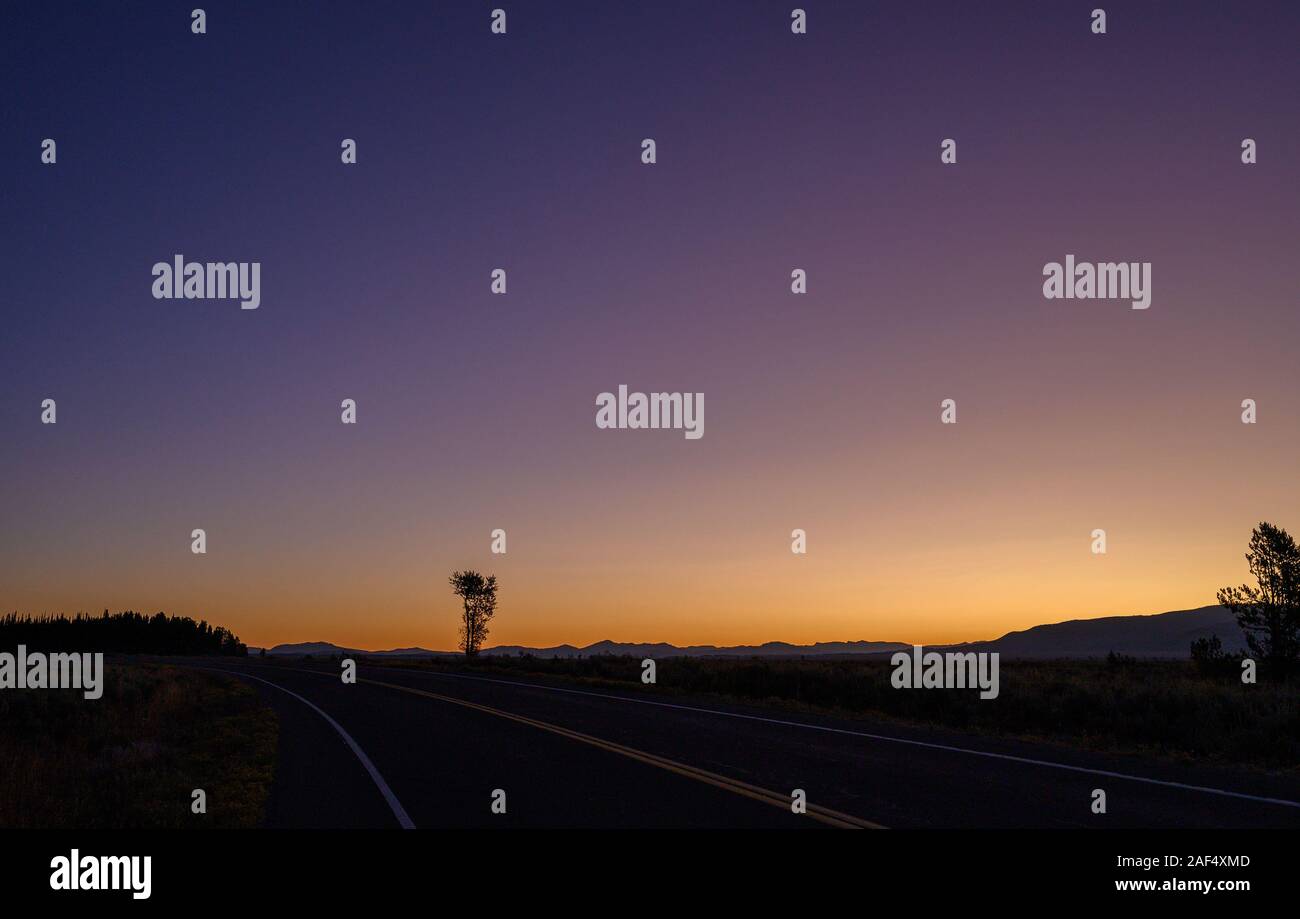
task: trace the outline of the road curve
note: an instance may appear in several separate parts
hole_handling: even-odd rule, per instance
[[[275,707],[282,723],[281,756],[267,822],[282,826],[399,826],[394,800],[416,827],[1239,827],[1300,827],[1300,779],[1090,752],[863,721],[826,718],[695,699],[591,689],[555,681],[361,664],[357,684],[342,684],[336,663],[233,661],[177,662],[248,676]],[[1107,814],[1093,814],[1091,805],[1095,788],[1106,790]],[[807,798],[806,813],[792,813],[792,795],[799,788]],[[493,813],[493,793],[505,792],[506,813]]]

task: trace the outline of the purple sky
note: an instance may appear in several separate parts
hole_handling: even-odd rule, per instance
[[[190,34],[188,8],[11,3],[2,11],[4,315],[0,352],[0,608],[34,613],[129,608],[209,617],[254,643],[316,639],[371,646],[455,644],[455,601],[444,583],[451,568],[477,566],[501,577],[503,604],[490,642],[963,640],[1057,619],[1207,605],[1217,586],[1242,581],[1249,528],[1263,518],[1300,531],[1297,489],[1300,193],[1300,7],[1290,3],[808,3],[809,34],[791,35],[788,2],[705,3],[207,4],[208,34]],[[150,267],[179,253],[198,260],[261,262],[262,307],[242,312],[234,301],[152,299]],[[1042,265],[1070,253],[1082,260],[1151,262],[1153,305],[1042,298]],[[705,393],[706,435],[595,429],[594,398],[618,388]],[[509,33],[489,34],[489,9],[505,5]],[[939,425],[942,398],[958,400],[959,424]],[[489,271],[508,269],[509,294],[489,293]],[[341,399],[357,399],[358,425],[339,424]],[[1092,35],[1088,12],[1105,6],[1109,33]],[[192,528],[208,530],[209,554],[190,554]],[[809,554],[791,555],[791,529],[808,530]],[[342,138],[358,140],[358,165],[340,164]],[[509,553],[492,556],[488,533],[506,528]],[[1259,424],[1240,424],[1241,399],[1258,401]],[[808,294],[790,294],[791,269],[808,270]],[[43,398],[58,400],[58,424],[39,424]],[[958,164],[939,163],[940,140],[957,140]],[[639,163],[643,137],[657,139],[658,163]],[[1095,527],[1110,535],[1106,557],[1088,550]],[[1239,162],[1244,137],[1258,140],[1259,163]],[[58,164],[39,163],[45,137],[58,140]]]

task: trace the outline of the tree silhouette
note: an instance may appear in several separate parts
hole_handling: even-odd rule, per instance
[[[488,633],[488,622],[495,613],[497,601],[495,576],[484,576],[474,570],[454,571],[449,582],[455,594],[463,599],[463,618],[460,629],[461,635],[460,647],[468,657],[476,657]]]
[[[1246,556],[1250,572],[1256,578],[1257,586],[1246,585],[1223,588],[1217,592],[1218,602],[1233,612],[1251,650],[1256,656],[1281,664],[1292,662],[1300,651],[1300,549],[1291,535],[1281,528],[1262,521],[1253,531]]]
[[[228,629],[186,617],[172,616],[159,612],[152,616],[129,611],[111,614],[105,609],[102,616],[20,616],[15,612],[0,618],[0,647],[9,648],[21,643],[34,651],[76,650],[82,652],[103,652],[181,655],[200,654],[242,656],[247,654],[247,647]]]

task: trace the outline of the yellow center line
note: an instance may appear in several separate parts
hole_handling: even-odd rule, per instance
[[[537,728],[654,766],[788,811],[791,806],[790,798],[773,791],[712,772],[546,722],[461,699],[397,684],[357,677],[360,681],[476,710]],[[885,829],[882,825],[809,802],[806,815],[825,824],[840,828],[860,828]]]

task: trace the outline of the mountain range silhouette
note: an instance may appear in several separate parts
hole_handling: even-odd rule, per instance
[[[1138,657],[1183,658],[1190,656],[1190,644],[1195,639],[1217,635],[1227,653],[1246,649],[1244,638],[1231,613],[1222,606],[1215,606],[1145,615],[1113,616],[1045,624],[1007,633],[995,640],[928,646],[936,649],[996,652],[1008,658],[1084,658],[1103,657],[1112,652]],[[718,657],[841,657],[890,653],[911,647],[910,643],[885,641],[820,642],[806,646],[777,641],[756,645],[725,646],[699,645],[681,647],[668,643],[628,643],[605,640],[583,647],[566,644],[542,648],[508,645],[485,648],[482,656],[518,656],[529,654],[539,657],[560,658],[617,655],[656,658],[679,656]],[[268,655],[353,654],[381,657],[458,657],[460,652],[432,650],[416,647],[377,651],[342,647],[326,641],[276,645],[266,650]],[[262,649],[250,648],[252,654]]]

